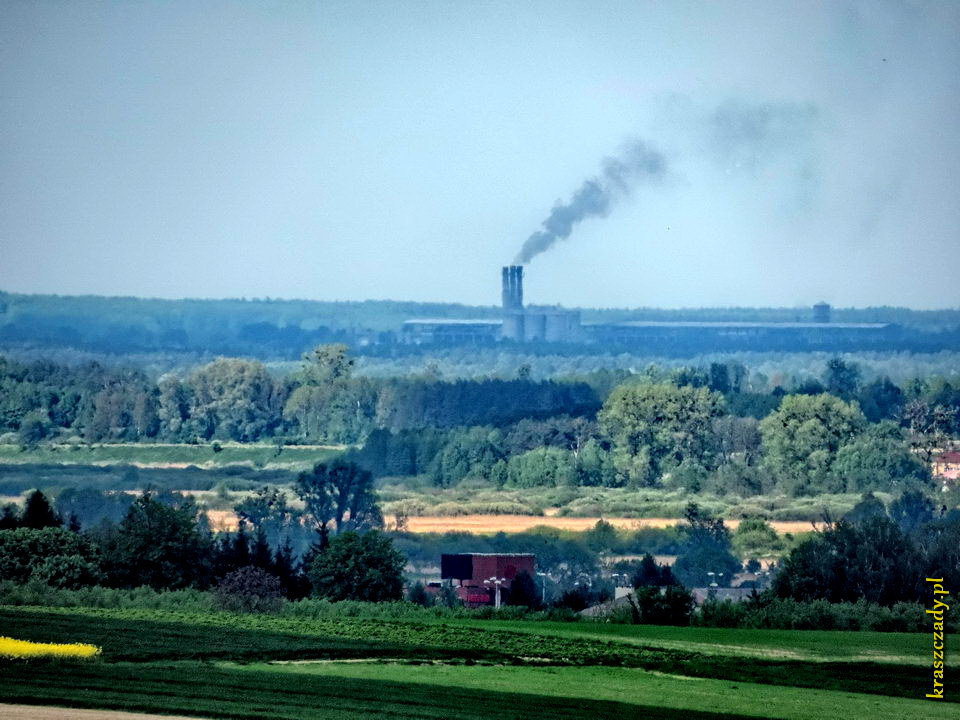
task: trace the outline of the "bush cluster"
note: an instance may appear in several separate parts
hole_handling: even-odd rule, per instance
[[[825,600],[802,602],[790,599],[777,599],[738,603],[708,599],[693,618],[692,624],[704,627],[759,629],[873,631],[884,632],[924,632],[930,629],[930,619],[921,603],[900,602],[887,607],[861,599],[855,602],[832,603]],[[959,623],[947,615],[947,625],[955,632]]]

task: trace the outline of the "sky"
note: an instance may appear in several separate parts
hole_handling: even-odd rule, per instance
[[[526,301],[592,307],[801,306],[824,300],[841,307],[888,305],[928,308],[960,307],[960,1],[628,2],[187,2],[8,0],[0,4],[0,290],[35,293],[352,300],[376,299],[498,304],[500,267],[513,261],[530,236],[550,231],[548,249],[528,258]]]

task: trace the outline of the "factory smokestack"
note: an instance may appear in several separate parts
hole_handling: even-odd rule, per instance
[[[576,224],[590,217],[604,217],[609,213],[616,201],[631,194],[636,184],[641,180],[659,181],[665,175],[666,163],[663,155],[640,142],[634,142],[626,147],[618,157],[604,159],[601,175],[586,180],[566,203],[557,202],[542,224],[542,229],[530,235],[515,258],[515,264],[523,264],[552,247],[557,241],[569,238]]]
[[[524,327],[523,292],[522,288],[523,274],[522,266],[515,265],[502,267],[502,299],[503,315],[502,338],[516,342],[523,342],[525,332]]]
[[[523,306],[523,290],[522,286],[523,278],[523,266],[514,265],[502,267],[502,306],[504,311],[517,310],[522,310]]]

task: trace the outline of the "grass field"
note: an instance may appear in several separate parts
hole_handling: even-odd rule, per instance
[[[651,648],[660,648],[726,656],[789,659],[816,662],[864,662],[912,665],[930,665],[930,637],[924,634],[857,631],[853,632],[830,631],[700,628],[641,625],[627,625],[586,622],[577,623],[539,622],[512,623],[494,620],[484,621],[463,620],[463,624],[483,627],[577,639],[610,640]],[[948,636],[945,640],[948,653],[954,656],[960,655],[960,636]]]
[[[126,444],[45,444],[25,449],[18,445],[0,444],[0,463],[112,465],[128,465],[147,468],[184,468],[190,466],[212,468],[235,464],[243,464],[266,469],[305,469],[343,450],[343,446],[285,446],[279,454],[273,444],[256,444],[222,443],[220,452],[215,452],[212,445],[130,443]]]
[[[615,702],[646,708],[695,712],[707,709],[728,716],[740,714],[793,719],[841,717],[833,713],[842,706],[845,718],[928,718],[929,707],[915,700],[850,694],[842,691],[803,689],[678,676],[630,668],[610,668],[453,666],[438,664],[412,666],[395,663],[317,663],[313,664],[266,664],[246,666],[246,670],[292,674],[305,678],[336,678],[374,682],[391,681],[562,698],[576,697]]]
[[[0,699],[4,702],[93,707],[223,718],[262,718],[266,720],[342,720],[354,718],[464,718],[468,720],[555,718],[559,720],[587,718],[629,718],[663,720],[739,718],[750,715],[683,710],[585,698],[575,695],[567,697],[375,678],[368,678],[223,667],[190,662],[138,664],[122,663],[71,668],[68,673],[57,667],[8,667],[0,676]]]
[[[473,717],[524,718],[708,718],[763,717],[799,719],[833,717],[930,718],[931,705],[921,698],[930,673],[922,664],[930,639],[927,635],[774,631],[715,630],[571,623],[444,620],[392,621],[352,618],[307,621],[282,617],[145,610],[60,609],[0,607],[0,633],[40,642],[89,642],[103,647],[102,661],[72,664],[25,663],[0,665],[0,702],[46,704],[233,718]],[[947,704],[939,716],[947,717],[957,705]]]
[[[848,512],[862,497],[857,494],[824,494],[806,497],[768,495],[740,497],[731,495],[721,497],[710,493],[690,493],[682,489],[610,487],[540,487],[517,489],[497,488],[488,483],[478,481],[448,488],[439,488],[424,484],[422,479],[384,479],[379,482],[385,514],[401,513],[411,517],[450,517],[456,523],[460,516],[504,515],[535,516],[555,514],[566,520],[602,517],[644,519],[682,517],[687,504],[692,501],[714,514],[729,520],[745,517],[762,517],[768,520],[805,522],[808,530],[810,521],[821,521],[825,513],[835,517]],[[888,502],[891,496],[877,492],[878,496]]]

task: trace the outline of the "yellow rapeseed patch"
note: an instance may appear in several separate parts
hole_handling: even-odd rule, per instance
[[[55,643],[37,643],[0,636],[0,658],[17,659],[52,658],[75,659],[83,659],[97,657],[101,652],[101,648],[90,644],[76,643],[59,644]]]

